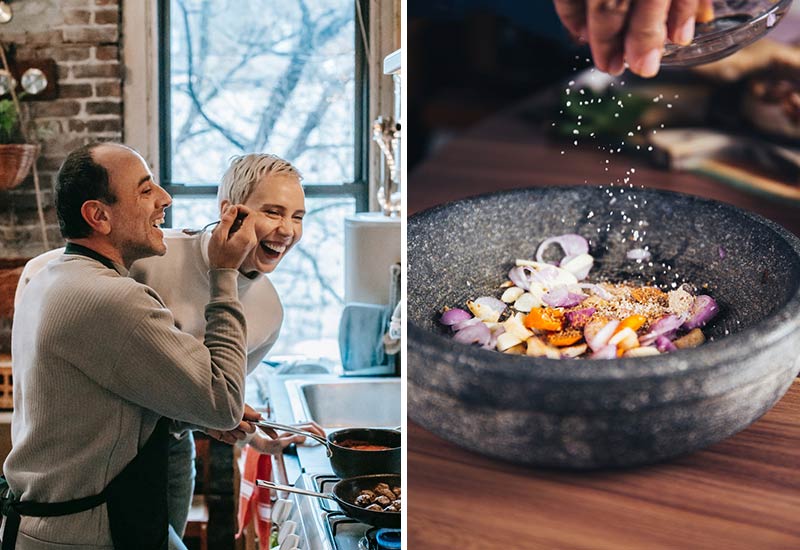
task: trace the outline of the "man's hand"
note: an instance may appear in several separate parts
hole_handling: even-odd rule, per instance
[[[262,415],[245,403],[245,409],[242,420],[237,427],[232,430],[223,432],[218,430],[206,429],[206,433],[213,438],[226,443],[232,445],[239,441],[246,439],[249,434],[253,434],[256,430],[254,425],[249,422],[261,421]]]
[[[212,232],[208,248],[209,264],[211,268],[227,268],[238,269],[247,256],[257,244],[257,239],[254,228],[255,216],[250,209],[243,205],[229,205],[222,211],[219,223]]]
[[[578,39],[589,43],[596,66],[601,70],[614,75],[622,74],[627,63],[631,71],[643,77],[654,77],[658,72],[666,38],[677,44],[686,45],[693,40],[698,6],[710,4],[710,0],[554,0],[555,7],[565,27]]]
[[[268,437],[258,434],[250,441],[250,445],[262,454],[269,454],[274,455],[279,454],[287,447],[292,444],[301,444],[305,441],[306,437],[299,435],[284,433],[278,433],[274,430],[261,427]],[[322,427],[314,422],[304,423],[295,427],[324,438],[326,435]]]

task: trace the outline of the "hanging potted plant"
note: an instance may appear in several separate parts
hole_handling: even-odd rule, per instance
[[[0,104],[0,190],[10,189],[19,185],[27,176],[39,153],[39,145],[27,143],[23,132],[20,112],[15,102],[11,99],[1,99]]]

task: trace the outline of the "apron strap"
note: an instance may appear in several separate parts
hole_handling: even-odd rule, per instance
[[[68,501],[52,503],[42,503],[30,501],[20,502],[12,492],[5,477],[0,475],[0,511],[6,518],[1,550],[14,550],[22,515],[28,516],[45,517],[63,516],[81,512],[94,508],[106,501],[105,491],[99,494]]]

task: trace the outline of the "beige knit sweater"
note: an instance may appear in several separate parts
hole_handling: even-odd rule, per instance
[[[210,301],[205,311],[207,322],[204,342],[176,329],[172,315],[155,291],[113,270],[92,259],[76,255],[64,255],[49,264],[30,281],[15,312],[12,345],[15,407],[12,422],[12,450],[3,468],[12,490],[24,500],[49,502],[69,500],[99,493],[130,462],[150,435],[160,416],[219,429],[229,429],[237,425],[243,414],[246,339],[244,318],[237,294],[237,271],[230,268],[210,271]],[[69,516],[46,518],[22,517],[17,549],[55,549],[66,543],[84,548],[112,548],[105,504],[94,509]]]

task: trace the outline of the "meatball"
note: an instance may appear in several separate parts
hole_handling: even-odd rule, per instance
[[[396,496],[386,483],[379,483],[374,490],[377,494],[385,496],[391,501],[395,499]]]
[[[380,505],[376,504],[373,503],[366,507],[366,510],[376,511],[381,512],[379,511],[383,511],[383,509]]]
[[[373,497],[363,493],[355,498],[354,504],[361,507],[365,507],[373,503]]]
[[[381,505],[379,506],[385,507],[390,505],[392,501],[392,499],[390,499],[384,495],[382,495],[377,497],[374,501],[375,503]]]

